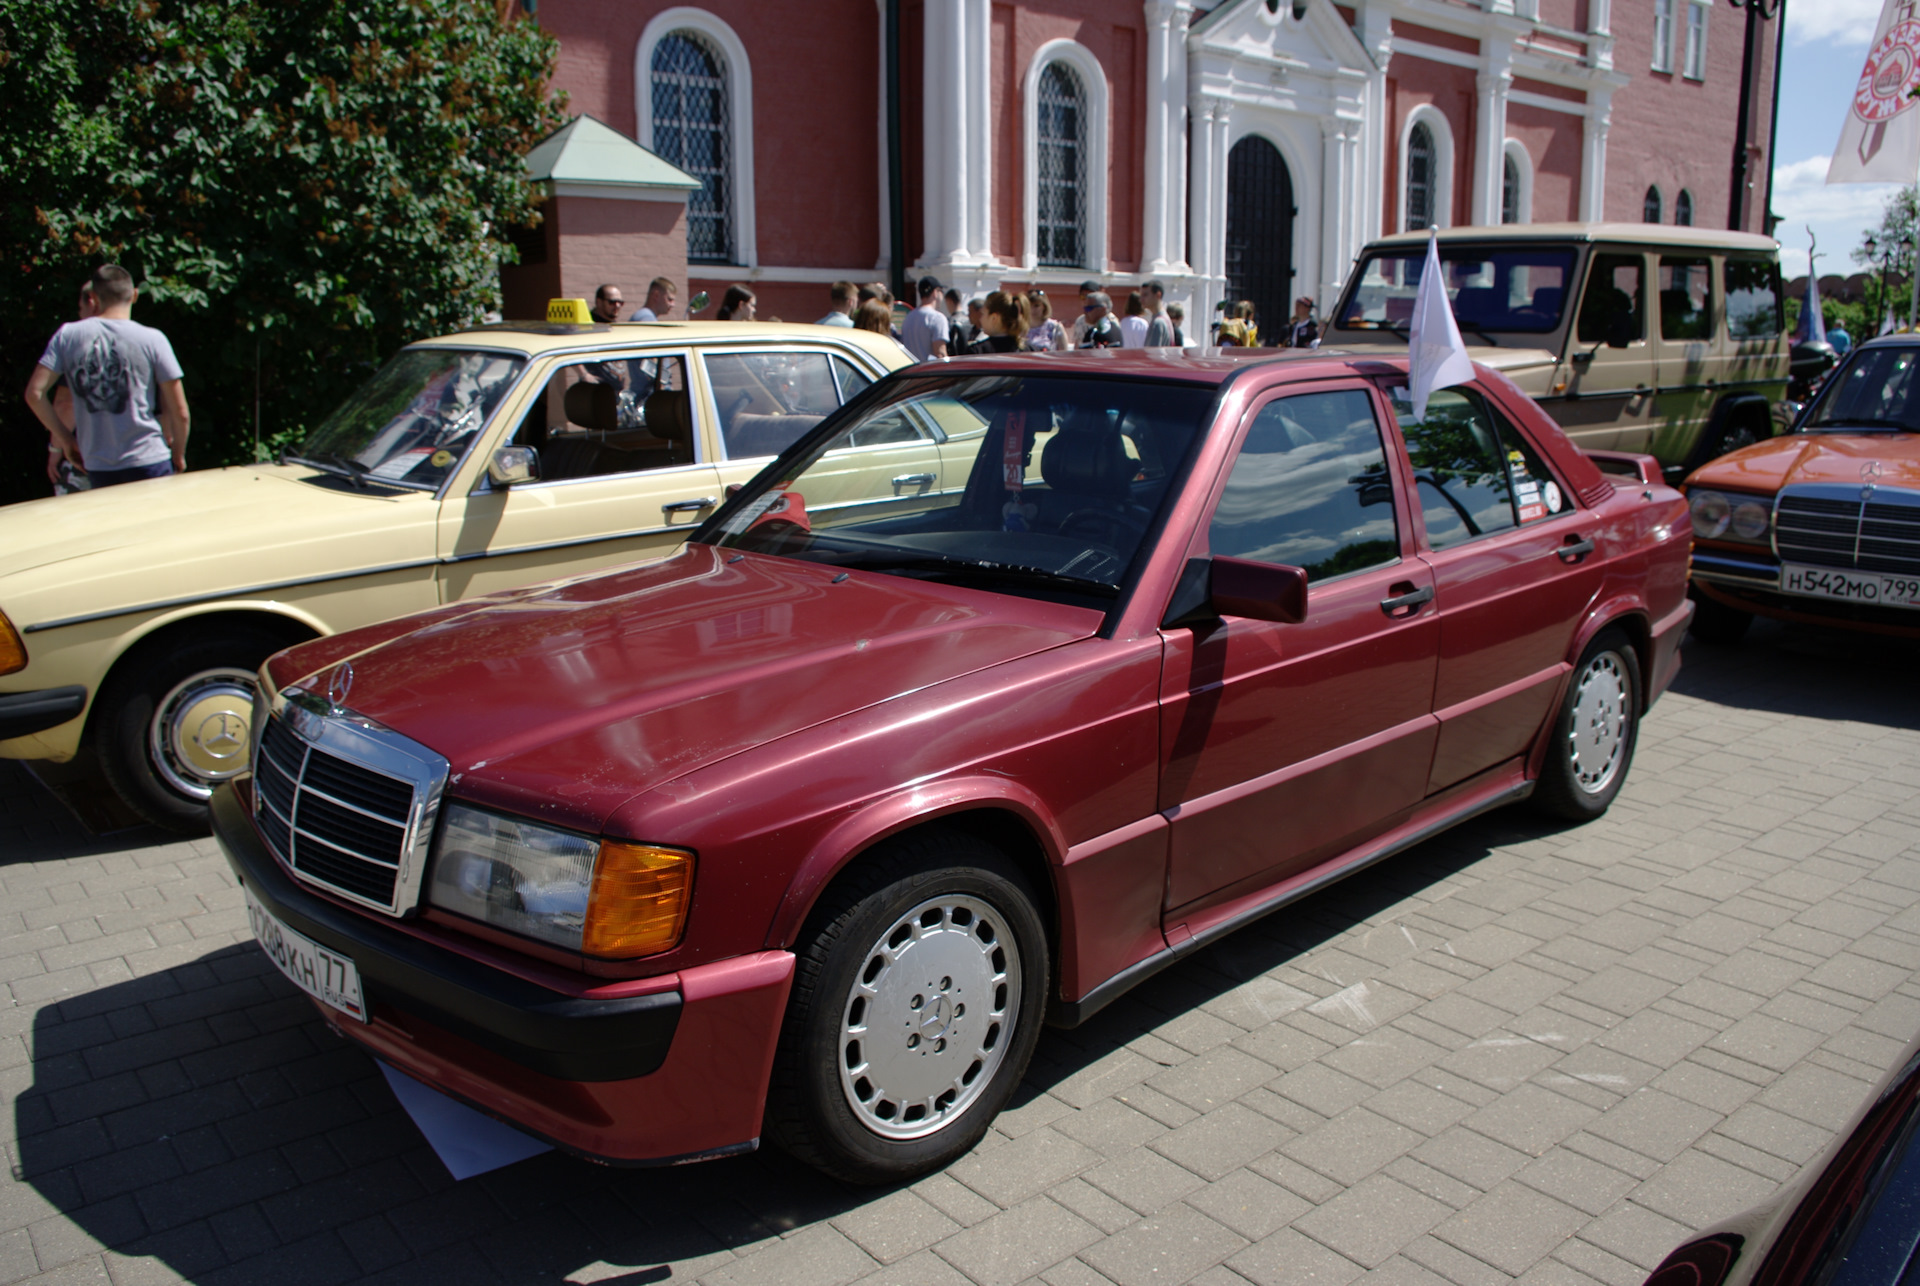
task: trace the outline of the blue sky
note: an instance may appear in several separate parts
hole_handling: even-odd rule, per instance
[[[1806,272],[1810,225],[1818,242],[1820,272],[1845,275],[1861,270],[1850,257],[1865,231],[1878,224],[1887,195],[1897,189],[1892,185],[1823,183],[1878,20],[1883,0],[1788,0],[1787,44],[1782,69],[1773,209],[1784,219],[1775,232],[1782,244],[1783,269],[1788,279]],[[1714,38],[1740,40],[1740,15],[1716,5]]]

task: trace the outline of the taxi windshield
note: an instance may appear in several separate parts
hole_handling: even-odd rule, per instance
[[[1115,597],[1202,429],[1215,391],[1208,386],[1058,375],[959,374],[898,379],[802,440],[717,513],[694,539],[809,561],[1102,606]]]
[[[348,477],[415,489],[434,490],[453,472],[525,365],[524,359],[510,354],[445,348],[415,348],[400,352],[321,423],[298,449],[282,457]]]
[[[1572,246],[1481,246],[1441,243],[1439,249],[1447,291],[1457,323],[1471,344],[1476,339],[1497,344],[1497,333],[1547,334],[1559,328],[1576,257]],[[1412,320],[1416,295],[1426,262],[1426,245],[1367,254],[1351,278],[1351,286],[1336,315],[1336,329],[1385,330],[1404,335]]]
[[[1803,431],[1838,431],[1872,427],[1920,433],[1920,348],[1905,345],[1884,347],[1863,347],[1855,352],[1846,367],[1828,379],[1814,408],[1801,427]]]

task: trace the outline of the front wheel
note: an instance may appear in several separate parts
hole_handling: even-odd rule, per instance
[[[1587,821],[1604,813],[1623,785],[1635,747],[1640,706],[1640,679],[1636,649],[1618,629],[1607,629],[1587,646],[1576,666],[1555,725],[1533,801],[1541,811],[1564,820]]]
[[[285,642],[260,630],[240,630],[224,633],[202,633],[162,642],[145,655],[132,657],[101,691],[94,727],[103,771],[117,794],[144,819],[160,827],[183,833],[203,833],[207,826],[208,802],[216,786],[246,770],[249,760],[253,703],[258,665]]]
[[[900,841],[829,892],[801,944],[791,1004],[782,1030],[767,1114],[768,1132],[787,1152],[838,1178],[861,1185],[899,1182],[942,1168],[975,1146],[1012,1094],[1037,1043],[1050,975],[1046,934],[1025,877],[996,849],[973,836],[941,832]]]

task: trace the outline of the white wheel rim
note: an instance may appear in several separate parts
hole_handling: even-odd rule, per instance
[[[149,758],[157,774],[170,788],[191,799],[207,801],[216,785],[245,771],[249,761],[250,726],[255,687],[255,675],[245,670],[223,667],[195,673],[170,690],[157,706],[148,728]]]
[[[1624,753],[1629,717],[1630,687],[1619,654],[1609,651],[1594,657],[1577,677],[1567,747],[1573,781],[1585,794],[1594,795],[1605,791],[1617,777]]]
[[[864,955],[843,1007],[837,1054],[840,1080],[848,1105],[863,1126],[885,1139],[919,1139],[946,1127],[976,1103],[1006,1055],[1020,1001],[1021,973],[1019,951],[1005,917],[989,903],[972,896],[952,895],[924,901],[896,919]]]

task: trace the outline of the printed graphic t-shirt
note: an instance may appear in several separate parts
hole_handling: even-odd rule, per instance
[[[169,343],[162,332],[127,319],[96,317],[63,325],[52,338],[39,363],[65,378],[74,396],[75,431],[87,469],[114,470],[161,463],[171,458],[158,418],[159,386],[183,374]]]

